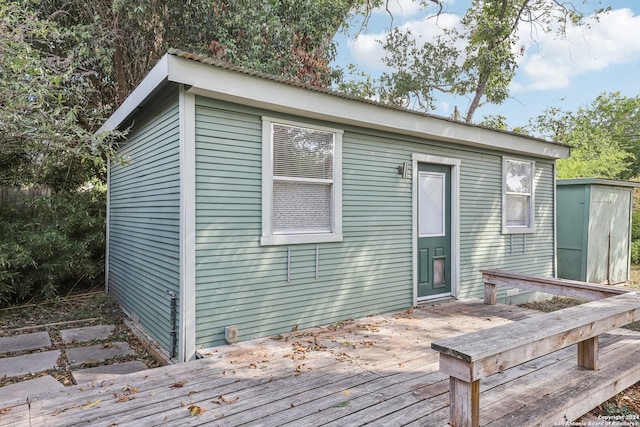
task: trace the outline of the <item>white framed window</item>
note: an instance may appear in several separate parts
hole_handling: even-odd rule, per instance
[[[263,133],[262,230],[261,245],[268,245],[332,242],[342,241],[342,173],[341,168],[342,146],[342,131],[340,130],[263,117]]]
[[[502,215],[502,232],[506,234],[514,234],[518,233],[522,234],[535,232],[535,190],[534,186],[535,168],[535,162],[532,161],[503,157],[503,192]]]

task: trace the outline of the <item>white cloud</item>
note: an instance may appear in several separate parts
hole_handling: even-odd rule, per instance
[[[349,41],[349,51],[354,62],[362,69],[367,68],[371,68],[375,70],[381,71],[386,69],[382,61],[384,54],[384,50],[379,41],[384,38],[384,34],[361,34],[356,39]]]
[[[540,38],[535,42],[527,41],[525,56],[520,61],[519,73],[521,77],[518,82],[512,85],[512,91],[559,89],[568,87],[573,77],[589,72],[602,70],[617,64],[632,63],[640,60],[640,16],[634,16],[630,9],[618,9],[601,16],[599,22],[592,20],[589,27],[569,27],[565,39],[549,34],[539,34]]]
[[[384,51],[381,42],[385,40],[388,30],[375,33],[360,34],[356,39],[349,41],[349,49],[352,59],[362,68],[368,68],[378,71],[386,71],[387,67],[383,63]],[[414,38],[419,41],[423,41],[432,40],[443,33],[443,27],[448,29],[460,26],[460,17],[454,14],[446,13],[442,13],[437,18],[433,16],[422,20],[414,20],[408,21],[398,27],[403,31],[410,30]]]

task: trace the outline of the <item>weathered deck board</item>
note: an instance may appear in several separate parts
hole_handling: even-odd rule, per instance
[[[486,380],[481,409],[481,417],[483,424],[501,425],[499,420],[512,416],[512,414],[530,407],[546,395],[559,390],[561,394],[566,393],[573,383],[587,380],[596,374],[592,371],[577,367],[576,362],[575,346],[571,346],[534,361],[536,367],[525,374],[516,378],[513,374],[515,368],[507,370],[502,374],[497,374],[502,378],[495,384],[491,384],[491,377]],[[601,342],[601,353],[603,360],[602,368],[616,363],[620,355],[633,354],[633,349],[625,348],[622,342],[626,331],[616,330],[624,336],[613,334],[603,335]],[[602,402],[601,400],[577,416],[580,416]],[[552,416],[551,406],[547,404],[548,409],[547,416]],[[560,401],[562,405],[568,405],[567,401],[563,397]],[[542,366],[543,359],[549,362]]]
[[[478,300],[467,304],[453,302],[388,316],[375,316],[348,322],[336,328],[318,328],[286,334],[280,341],[266,339],[208,350],[210,357],[186,364],[163,367],[96,384],[69,387],[59,392],[32,396],[30,410],[24,401],[0,402],[0,410],[15,405],[0,416],[1,426],[87,426],[134,425],[227,426],[248,425],[253,426],[308,425],[349,426],[366,424],[376,426],[446,426],[449,414],[448,377],[438,371],[438,354],[429,348],[431,341],[536,316],[534,311],[503,305],[487,306]],[[494,375],[481,382],[481,420],[492,425],[514,425],[560,414],[587,411],[612,391],[610,383],[576,366],[575,347],[570,347]],[[623,375],[618,384],[625,385],[640,375],[631,362],[640,356],[640,334],[624,329],[600,337],[602,370],[594,374]],[[592,391],[595,400],[565,399],[564,392],[570,389],[571,396],[578,396],[586,389]],[[127,386],[138,389],[128,401],[117,402]],[[196,405],[205,411],[191,416],[189,405]]]

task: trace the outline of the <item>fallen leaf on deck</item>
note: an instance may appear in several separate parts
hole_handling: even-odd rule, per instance
[[[206,411],[200,407],[196,405],[192,405],[188,407],[188,409],[190,412],[192,417],[196,415],[199,415]]]
[[[101,403],[101,400],[95,400],[97,401],[89,402],[83,406],[82,405],[82,409],[89,409]]]
[[[339,403],[334,406],[334,407],[339,408],[348,406],[350,403],[350,401],[346,401]]]
[[[138,389],[134,387],[132,387],[128,385],[126,385],[123,389],[124,392],[126,392],[134,394],[138,392]]]
[[[129,394],[125,393],[122,394],[114,393],[114,395],[116,398],[116,402],[120,403],[122,402],[126,402],[131,400],[135,398]]]
[[[221,404],[232,404],[238,401],[239,400],[239,396],[235,398],[230,400],[225,398],[223,395],[219,395],[217,400],[213,400],[212,403]]]
[[[184,387],[185,382],[184,381],[182,382],[178,382],[173,384],[168,388],[172,388],[171,389]]]

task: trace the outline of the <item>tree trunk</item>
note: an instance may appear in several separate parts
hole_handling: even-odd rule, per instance
[[[480,105],[480,101],[486,89],[488,82],[488,76],[482,76],[477,88],[473,99],[469,107],[465,120],[466,123],[472,123],[473,116],[476,110]]]

